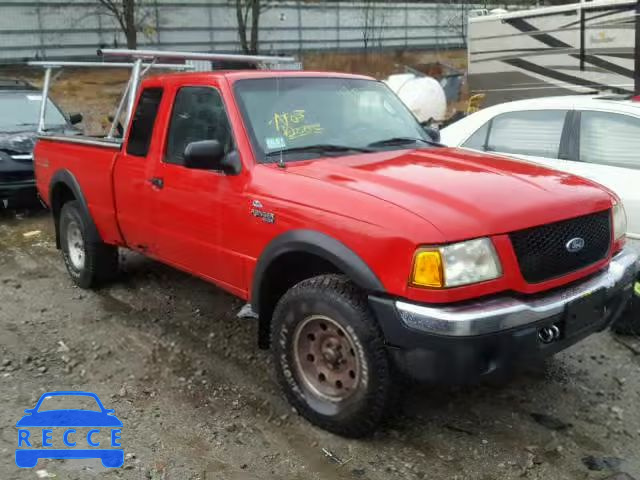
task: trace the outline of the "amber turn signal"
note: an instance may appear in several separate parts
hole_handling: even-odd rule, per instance
[[[411,283],[416,286],[438,288],[444,287],[444,276],[442,258],[439,250],[420,250],[415,254]]]

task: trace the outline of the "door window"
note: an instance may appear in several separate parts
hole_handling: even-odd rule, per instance
[[[620,114],[591,111],[583,111],[581,115],[580,138],[580,160],[585,162],[631,168],[640,169],[640,159],[638,152],[640,152],[640,119]]]
[[[184,151],[189,143],[204,140],[218,140],[223,147],[225,154],[233,150],[233,143],[230,126],[221,96],[218,91],[210,87],[183,87],[177,93],[171,118],[167,143],[165,162],[180,165],[184,164]]]
[[[127,153],[131,155],[145,157],[148,152],[151,140],[156,117],[162,97],[162,88],[147,88],[141,94],[140,99],[133,117],[127,147]]]
[[[489,126],[491,122],[489,121],[482,126],[465,141],[462,145],[464,147],[477,150],[485,150],[486,146],[487,137]]]
[[[497,116],[492,120],[485,150],[499,152],[553,158],[558,158],[559,151],[565,119],[567,114],[567,110],[543,110],[539,111],[527,111],[506,113]]]

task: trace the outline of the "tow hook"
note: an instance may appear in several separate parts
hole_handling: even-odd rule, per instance
[[[541,328],[538,333],[538,337],[541,342],[545,344],[549,344],[559,339],[560,335],[560,330],[557,325],[554,325]]]

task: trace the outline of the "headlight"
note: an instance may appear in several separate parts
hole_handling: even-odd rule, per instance
[[[616,203],[613,208],[613,219],[614,239],[615,241],[619,240],[625,236],[627,232],[627,219],[626,212],[622,203]]]
[[[498,278],[502,275],[501,265],[492,242],[488,237],[468,241],[441,247],[427,248],[420,249],[416,252],[411,279],[412,284],[419,287],[448,288],[481,282]]]

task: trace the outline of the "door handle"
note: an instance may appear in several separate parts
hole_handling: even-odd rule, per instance
[[[162,178],[156,177],[152,177],[154,178],[149,179],[149,181],[151,184],[153,186],[159,189],[162,189],[164,185],[164,182]]]

